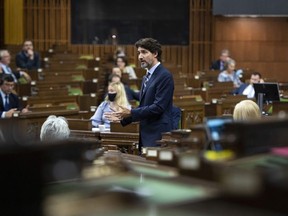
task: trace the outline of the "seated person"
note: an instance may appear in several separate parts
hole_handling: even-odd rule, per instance
[[[120,46],[118,46],[114,52],[113,58],[115,62],[117,59],[117,57],[126,57],[126,55],[124,47]]]
[[[121,77],[122,77],[122,73],[121,69],[117,66],[116,66],[112,68],[112,74],[109,75],[112,76],[110,75],[115,74]]]
[[[90,118],[92,121],[92,126],[95,127],[99,127],[99,125],[105,125],[105,128],[110,128],[110,122],[104,115],[104,113],[107,113],[120,110],[119,106],[125,107],[126,108],[131,109],[131,107],[127,99],[124,86],[121,82],[111,82],[108,86],[108,93],[105,99],[98,107],[94,115]]]
[[[1,118],[11,118],[15,112],[20,111],[23,113],[29,112],[28,111],[28,105],[27,107],[23,109],[20,103],[18,96],[12,92],[14,87],[14,78],[9,74],[4,74],[0,79],[0,95],[1,93],[0,102],[0,112]]]
[[[69,138],[70,134],[70,130],[68,126],[68,122],[67,122],[66,118],[61,116],[57,117],[54,115],[50,115],[42,125],[40,133],[40,140],[44,142],[51,142],[65,140]]]
[[[12,75],[13,78],[15,83],[18,83],[18,79],[21,77],[24,77],[27,82],[30,82],[31,80],[31,78],[26,72],[22,71],[12,71],[9,65],[11,61],[11,56],[8,50],[0,50],[0,73],[4,74],[8,74]]]
[[[128,73],[129,75],[129,79],[137,79],[137,77],[135,71],[132,66],[130,66],[129,67],[128,62],[126,58],[122,56],[118,56],[116,60],[116,65],[121,69],[122,73]]]
[[[128,101],[134,100],[139,101],[139,92],[136,92],[127,85],[123,83],[125,90]],[[121,82],[121,77],[119,75],[115,74],[112,73],[109,78],[109,82]]]
[[[251,100],[244,100],[240,102],[236,104],[236,105],[233,112],[233,119],[236,120],[254,120],[261,119],[261,114],[259,106],[253,101]]]
[[[38,53],[33,50],[33,44],[31,40],[26,40],[23,42],[23,46],[22,51],[19,52],[16,56],[16,64],[17,68],[21,69],[25,69],[29,70],[38,69],[41,67],[40,64],[40,57]]]
[[[258,72],[253,72],[251,75],[249,83],[242,83],[239,88],[238,88],[232,93],[242,95],[247,95],[247,98],[254,98],[255,94],[255,91],[253,85],[255,83],[262,83],[264,82],[261,77],[261,74]]]
[[[242,83],[236,73],[235,70],[236,63],[235,60],[231,59],[230,59],[226,62],[225,66],[225,70],[220,73],[219,73],[218,77],[218,81],[221,82],[233,82],[233,84],[234,88],[238,88]]]
[[[212,63],[210,67],[210,70],[216,70],[223,71],[225,68],[225,63],[229,60],[230,56],[229,50],[227,49],[223,49],[221,52],[219,59],[213,62]]]

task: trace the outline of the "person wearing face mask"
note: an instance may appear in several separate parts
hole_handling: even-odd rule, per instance
[[[119,106],[124,107],[128,108],[126,109],[131,109],[131,107],[127,99],[124,86],[121,82],[111,82],[108,87],[108,92],[104,100],[98,107],[94,114],[90,119],[91,121],[92,119],[92,126],[97,128],[100,125],[105,125],[105,129],[110,129],[110,121],[105,117],[104,113],[108,113],[119,110]]]

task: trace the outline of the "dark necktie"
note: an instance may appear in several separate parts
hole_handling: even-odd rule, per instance
[[[9,106],[8,95],[5,95],[4,109],[5,111],[9,111],[10,107]]]
[[[147,83],[149,80],[151,74],[148,72],[144,78],[145,78],[143,85],[143,91],[144,91],[147,85]]]

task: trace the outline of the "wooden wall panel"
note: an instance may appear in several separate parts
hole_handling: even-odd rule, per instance
[[[214,59],[218,58],[221,49],[226,48],[230,50],[232,57],[236,60],[238,68],[249,68],[261,72],[263,76],[269,79],[276,79],[279,81],[288,82],[288,73],[285,71],[288,70],[287,64],[288,60],[288,25],[287,18],[280,17],[254,18],[242,18],[220,17],[215,17],[215,36]]]
[[[23,40],[23,0],[5,0],[4,3],[4,43],[8,45],[21,44],[22,44]]]
[[[189,57],[189,70],[188,72],[190,76],[195,73],[199,70],[208,69],[211,62],[212,44],[213,30],[212,0],[205,1],[203,0],[190,0],[190,26],[189,30],[190,34]]]
[[[43,1],[37,0],[24,0],[24,23],[25,29],[24,34],[26,38],[32,39],[36,48],[41,51],[46,50],[51,47],[55,44],[68,45],[70,42],[70,25],[71,21],[70,14],[70,0],[47,0]]]
[[[4,0],[0,0],[0,47],[1,49],[4,45]]]
[[[102,56],[111,53],[115,50],[116,46],[110,45],[87,45],[89,44],[75,45],[71,44],[71,20],[70,16],[71,0],[47,0],[43,1],[37,0],[24,0],[24,11],[25,17],[24,21],[25,27],[25,37],[33,40],[36,48],[41,51],[46,50],[56,44],[67,45],[70,50],[75,53],[86,54],[92,54],[96,56]],[[168,64],[181,65],[183,74],[184,72],[189,74],[201,69],[211,62],[212,32],[213,17],[212,16],[212,0],[190,0],[190,46],[163,46],[163,62]],[[137,52],[133,44],[132,45],[124,46],[128,55],[130,56],[131,63],[138,65]]]

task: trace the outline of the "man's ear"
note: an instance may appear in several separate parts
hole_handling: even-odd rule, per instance
[[[158,56],[158,52],[156,51],[157,52],[153,53],[155,58]]]

